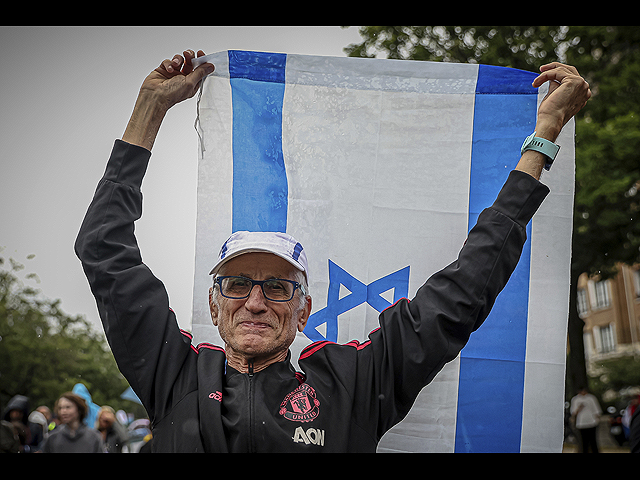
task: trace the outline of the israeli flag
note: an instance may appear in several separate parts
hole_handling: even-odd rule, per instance
[[[325,339],[340,343],[365,339],[378,326],[378,313],[403,297],[411,298],[430,275],[454,261],[479,213],[491,204],[520,157],[521,142],[535,129],[537,106],[546,93],[530,86],[537,74],[498,66],[294,55],[228,50],[199,59],[215,64],[215,73],[206,78],[199,94],[196,126],[200,141],[193,321],[194,342],[223,344],[210,320],[208,302],[209,272],[224,241],[235,230],[288,232],[303,244],[309,263],[313,311],[304,333],[299,333],[292,349],[294,361],[309,342]],[[574,125],[568,123],[557,142],[562,146],[552,170],[542,178],[552,191],[527,228],[528,239],[518,266],[483,326],[475,333],[457,359],[448,364],[420,394],[410,414],[383,437],[378,451],[429,452],[560,452],[562,448],[565,363],[574,186]]]

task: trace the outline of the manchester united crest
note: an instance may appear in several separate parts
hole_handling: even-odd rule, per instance
[[[297,388],[286,396],[280,406],[279,414],[291,421],[300,422],[309,422],[314,420],[319,414],[319,407],[320,403],[316,396],[315,389],[304,382]]]

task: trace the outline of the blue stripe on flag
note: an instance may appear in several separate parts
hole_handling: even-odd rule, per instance
[[[455,452],[518,452],[520,447],[524,385],[524,367],[527,328],[530,260],[530,240],[526,241],[520,261],[509,282],[496,301],[490,314],[481,328],[473,334],[461,353],[455,448]],[[530,86],[536,74],[507,68],[480,65],[475,100],[469,207],[469,230],[475,224],[481,211],[492,204],[497,194],[520,157],[520,148],[523,141],[534,129],[537,105],[537,90]],[[531,234],[530,223],[526,230],[529,239]]]
[[[233,169],[232,231],[275,231],[286,232],[288,203],[288,187],[282,147],[282,115],[286,58],[286,54],[234,51],[229,51],[229,68],[232,97],[233,124],[232,131]]]

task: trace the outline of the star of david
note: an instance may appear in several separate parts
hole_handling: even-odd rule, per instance
[[[335,263],[329,260],[329,284],[327,298],[327,306],[311,315],[303,333],[312,341],[327,340],[337,342],[338,334],[338,316],[364,303],[368,304],[380,313],[401,298],[408,296],[408,291],[410,267],[409,266],[374,281],[367,285],[357,279]],[[384,298],[382,294],[392,289],[394,290],[393,303]],[[326,336],[322,335],[316,328],[326,323]],[[342,284],[350,293],[340,298],[340,288]]]

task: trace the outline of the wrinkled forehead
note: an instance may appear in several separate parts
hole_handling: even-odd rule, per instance
[[[263,252],[248,252],[231,259],[222,266],[218,274],[220,276],[232,275],[245,276],[255,280],[259,280],[273,278],[296,279],[298,270],[286,260],[274,254]]]

